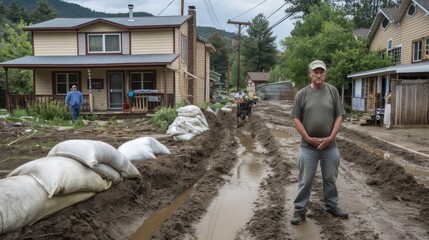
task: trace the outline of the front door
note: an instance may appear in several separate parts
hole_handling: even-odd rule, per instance
[[[122,72],[109,72],[108,74],[109,90],[108,99],[109,97],[109,109],[113,110],[117,110],[122,109],[123,105],[124,87],[124,73]]]

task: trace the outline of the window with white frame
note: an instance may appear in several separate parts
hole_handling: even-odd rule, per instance
[[[56,94],[67,94],[67,93],[72,87],[74,85],[78,86],[78,89],[80,89],[78,85],[79,77],[79,73],[55,73],[54,76],[55,76],[55,80]]]
[[[387,49],[388,51],[393,49],[393,40],[391,39],[390,38],[387,42]]]
[[[88,53],[120,53],[121,40],[120,35],[119,33],[107,33],[105,34],[88,34]]]
[[[353,97],[360,98],[364,98],[365,96],[365,83],[364,79],[355,79],[353,82],[353,89],[354,89],[353,93]]]
[[[155,90],[156,88],[156,75],[154,71],[145,71],[141,72],[131,72],[130,75],[130,86],[131,90],[139,90],[143,89],[150,90]]]
[[[388,55],[392,58],[394,63],[396,64],[400,64],[401,62],[402,46],[398,46],[398,47],[393,48],[389,50],[388,51]]]
[[[418,62],[422,60],[422,41],[420,40],[418,41],[414,41],[412,44],[413,61],[414,62]]]
[[[390,22],[388,18],[384,17],[384,19],[382,21],[381,25],[383,29],[386,29],[388,26]]]

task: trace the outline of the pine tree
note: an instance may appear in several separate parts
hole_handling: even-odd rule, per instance
[[[33,23],[37,23],[52,19],[57,17],[58,14],[57,13],[55,9],[50,5],[49,4],[47,0],[38,0],[37,2],[37,6],[33,12],[31,14],[31,18]]]

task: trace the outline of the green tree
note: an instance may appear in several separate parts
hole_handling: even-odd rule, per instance
[[[33,23],[37,23],[52,19],[56,17],[58,15],[55,9],[49,4],[47,0],[38,0],[37,2],[37,6],[31,14],[31,20]]]
[[[19,23],[21,19],[22,20],[28,21],[28,14],[26,9],[22,6],[18,6],[15,0],[6,8],[6,14],[5,14],[7,18],[8,19],[14,23]]]
[[[379,8],[386,8],[390,7],[399,6],[401,0],[345,0],[342,8],[350,15],[352,16],[354,24],[358,28],[369,28],[371,25],[377,13]]]
[[[228,48],[226,40],[217,32],[215,32],[208,38],[208,42],[209,42],[213,45],[216,50],[215,52],[210,55],[211,68],[215,71],[223,75],[221,77],[222,82],[226,82],[227,73],[228,67]]]
[[[26,25],[22,20],[18,26],[18,30],[16,30],[7,24],[5,25],[5,29],[4,38],[0,39],[0,62],[1,62],[18,58],[28,55],[31,55],[32,51],[32,46],[28,39],[28,33],[22,30]],[[32,75],[31,71],[25,70],[21,70],[11,69],[8,71],[9,87],[9,93],[16,93],[25,94],[32,93],[33,86]],[[4,87],[5,76],[5,72],[3,68],[0,71],[0,85]]]
[[[304,16],[301,20],[297,22],[295,29],[291,32],[291,36],[287,38],[281,43],[285,45],[284,60],[283,64],[288,78],[295,82],[298,87],[306,86],[309,82],[308,71],[308,65],[312,60],[319,59],[324,61],[328,65],[327,75],[328,73],[327,81],[338,87],[344,86],[346,89],[350,81],[347,80],[347,74],[358,71],[361,71],[388,65],[389,60],[382,60],[375,54],[368,52],[366,45],[362,42],[357,42],[352,33],[354,29],[352,22],[346,18],[346,13],[336,6],[332,6],[328,3],[324,3],[319,6],[312,7],[309,16]]]
[[[309,14],[310,12],[310,7],[314,5],[319,5],[325,0],[290,0],[288,1],[289,5],[288,4],[289,7],[284,11],[291,16],[296,16],[297,14],[300,16],[305,16]]]
[[[252,21],[247,32],[249,37],[244,38],[243,41],[242,55],[247,60],[244,63],[245,72],[252,71],[267,72],[271,70],[271,68],[275,66],[277,58],[277,51],[275,41],[276,37],[272,36],[272,32],[269,28],[269,23],[263,14],[258,14]]]

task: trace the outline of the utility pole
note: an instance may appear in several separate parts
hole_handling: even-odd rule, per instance
[[[241,27],[242,25],[246,26],[250,25],[250,22],[241,22],[228,20],[227,24],[235,24],[236,26],[238,25],[238,47],[237,54],[238,52],[237,61],[237,81],[236,92],[237,90],[237,93],[240,88],[240,55],[241,35]]]
[[[185,15],[184,14],[184,0],[181,0],[181,16]]]

